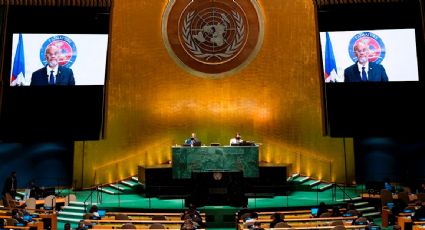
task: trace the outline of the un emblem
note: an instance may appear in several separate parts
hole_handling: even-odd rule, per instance
[[[214,78],[221,77],[238,70],[242,68],[250,62],[258,52],[261,46],[263,37],[263,19],[257,0],[170,0],[163,16],[163,39],[167,50],[176,62],[185,69],[198,76]]]

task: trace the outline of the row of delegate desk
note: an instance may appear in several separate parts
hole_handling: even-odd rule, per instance
[[[157,223],[163,224],[168,229],[178,229],[183,222],[180,218],[181,217],[181,213],[144,213],[122,212],[109,212],[100,220],[86,220],[94,225],[93,228],[106,228],[119,227],[126,223],[130,223],[134,224],[138,227],[147,228],[152,224]],[[335,221],[340,220],[344,222],[347,228],[354,229],[361,229],[367,227],[364,225],[358,225],[352,226],[351,224],[356,217],[340,217],[314,218],[308,217],[310,210],[296,210],[292,211],[286,211],[278,212],[285,215],[285,222],[292,226],[292,229],[330,229],[334,227],[330,224]],[[257,221],[265,225],[270,223],[272,221],[268,217],[272,212],[259,212],[259,218]],[[123,214],[129,217],[129,220],[118,220],[114,217],[120,214]],[[164,216],[166,220],[151,220],[155,216]],[[239,229],[243,229],[243,223],[238,222],[237,225]],[[205,219],[205,214],[201,212],[201,216]]]
[[[36,202],[36,208],[38,209],[33,210],[25,210],[31,213],[37,213],[38,217],[32,219],[35,221],[30,222],[25,226],[5,226],[6,229],[10,228],[11,229],[32,229],[43,230],[45,226],[45,222],[49,223],[51,229],[57,229],[57,213],[53,210],[47,210],[39,209],[43,207],[45,203],[45,199],[37,199]],[[7,219],[12,218],[11,213],[11,209],[7,208],[2,208],[4,209],[0,209],[0,219]],[[58,205],[62,205],[66,202],[64,197],[56,197],[54,202]],[[25,201],[20,200],[18,203],[19,207],[24,207]]]
[[[7,226],[7,225],[3,228],[10,229],[32,229],[43,230],[45,225],[44,226],[44,221],[48,221],[50,224],[50,229],[57,229],[57,215],[54,211],[50,213],[39,213],[37,218],[33,218],[33,221],[28,223],[24,226]],[[8,219],[13,217],[10,214],[8,215],[5,214],[7,213],[1,213],[0,218],[1,219]],[[40,211],[44,211],[42,210],[37,210]]]

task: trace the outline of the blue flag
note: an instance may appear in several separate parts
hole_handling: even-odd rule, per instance
[[[326,38],[325,57],[325,79],[327,82],[332,81],[336,81],[337,74],[337,70],[335,58],[332,45],[329,34],[330,33],[326,32]]]
[[[25,65],[24,50],[22,34],[19,34],[19,38],[17,46],[13,63],[12,75],[11,80],[11,85],[17,85],[15,84],[21,85],[25,77]]]

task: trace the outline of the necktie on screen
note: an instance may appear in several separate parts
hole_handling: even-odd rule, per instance
[[[50,71],[49,83],[50,85],[54,85],[55,83],[54,75],[54,71],[52,71],[54,70]]]
[[[364,65],[362,68],[361,76],[361,80],[363,81],[367,81],[367,76]]]

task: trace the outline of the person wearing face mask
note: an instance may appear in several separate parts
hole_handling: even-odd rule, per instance
[[[239,132],[237,133],[236,133],[235,137],[231,138],[230,141],[230,145],[238,145],[242,143],[243,143],[243,141]]]
[[[357,62],[345,69],[344,74],[344,82],[388,82],[388,77],[386,73],[385,68],[380,64],[373,62],[369,62],[370,49],[368,45],[362,41],[357,43],[354,47],[354,53],[357,58]]]
[[[64,85],[75,85],[75,81],[72,69],[59,65],[59,60],[61,53],[59,48],[55,46],[49,46],[45,52],[45,58],[47,62],[47,65],[37,71],[33,72],[31,80],[31,86]]]

